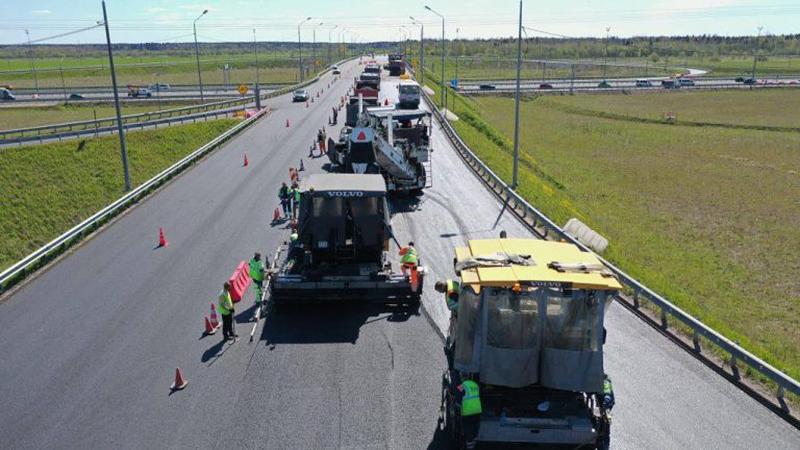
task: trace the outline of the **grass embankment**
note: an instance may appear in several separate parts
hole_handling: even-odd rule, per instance
[[[800,378],[800,265],[800,234],[796,231],[800,218],[800,133],[727,129],[712,127],[681,127],[616,120],[572,114],[551,106],[562,98],[526,99],[521,106],[521,194],[561,225],[571,217],[577,217],[610,239],[605,256],[644,283],[717,330],[796,378]],[[462,120],[453,123],[460,135],[506,182],[511,180],[514,103],[512,98],[482,97],[475,99],[458,98],[455,110]],[[730,119],[730,112],[708,102],[707,97],[685,96],[684,109],[710,121]],[[738,99],[752,109],[751,115],[780,116],[781,106],[768,101],[754,101],[754,93],[746,93]],[[607,105],[619,99],[634,102],[629,107],[642,111],[669,97],[658,94],[606,98]],[[596,107],[601,100],[593,95],[563,99],[577,105]],[[726,97],[726,102],[737,102],[735,97]]]
[[[0,271],[51,240],[119,197],[125,192],[117,135],[87,140],[81,149],[78,140],[66,142],[0,150],[0,231]],[[159,130],[140,131],[126,134],[132,185],[137,186],[159,172],[236,124],[238,119],[222,119],[195,124],[181,125]]]
[[[41,125],[65,123],[75,121],[94,120],[95,112],[98,120],[115,116],[115,108],[107,103],[102,104],[74,103],[37,107],[8,107],[0,108],[0,130],[5,130],[32,127]],[[123,105],[122,110],[123,116],[160,110],[157,104],[141,104]],[[171,109],[193,104],[186,102],[163,102],[160,109]]]

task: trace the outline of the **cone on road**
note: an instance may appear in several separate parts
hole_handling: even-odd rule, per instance
[[[248,160],[246,153],[244,155],[243,166],[246,167],[247,167],[249,163]]]
[[[302,158],[301,157],[299,167],[299,171],[303,171],[305,170],[304,165]]]
[[[309,158],[313,158],[314,156],[315,143],[312,143],[312,144],[309,149],[309,153],[308,156]]]
[[[217,315],[215,306],[212,302],[211,306],[210,321],[211,325],[215,328],[219,328],[220,326]]]
[[[204,317],[205,333],[205,335],[214,335],[216,332],[216,327],[212,326],[210,321],[209,321],[208,317]]]
[[[286,123],[285,127],[288,127],[286,128],[290,127],[290,122],[288,118],[286,121]]]
[[[272,218],[273,223],[276,223],[280,221],[281,217],[280,209],[276,207],[273,214],[273,220]]]
[[[307,101],[306,104],[306,108],[309,108],[309,101]]]
[[[188,381],[184,378],[180,368],[176,368],[175,379],[173,383],[170,388],[170,389],[174,391],[183,389],[188,385]]]
[[[159,242],[158,247],[167,247],[169,244],[165,237],[163,230],[160,226],[159,231]]]
[[[384,106],[388,106],[389,104],[388,99],[389,98],[385,99],[384,104]]]

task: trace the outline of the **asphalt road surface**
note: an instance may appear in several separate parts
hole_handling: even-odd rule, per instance
[[[307,308],[277,315],[262,322],[256,343],[221,344],[221,335],[202,337],[202,317],[237,263],[258,250],[267,255],[289,235],[285,227],[269,225],[279,185],[302,157],[308,173],[321,171],[326,158],[306,159],[310,143],[358,72],[352,62],[329,90],[330,74],[308,90],[313,94],[325,86],[324,94],[309,108],[284,96],[270,101],[273,112],[0,303],[0,340],[5,344],[0,375],[0,432],[4,448],[444,448],[448,444],[437,428],[441,374],[446,365],[437,328],[448,321],[441,297],[432,290],[434,279],[452,275],[452,248],[470,238],[495,236],[504,228],[512,237],[529,235],[458,158],[439,129],[434,129],[433,185],[419,201],[395,201],[393,224],[401,241],[415,240],[423,263],[430,268],[421,312],[350,307]],[[800,433],[619,307],[612,307],[608,321],[607,370],[614,379],[617,395],[612,442],[613,448],[797,449]],[[237,309],[238,333],[244,337],[248,331],[252,291]],[[170,395],[169,386],[177,365],[191,382],[186,390]],[[164,228],[170,246],[156,249],[158,226]],[[381,95],[395,96],[389,89],[394,82],[386,82]],[[245,151],[251,164],[241,167]]]

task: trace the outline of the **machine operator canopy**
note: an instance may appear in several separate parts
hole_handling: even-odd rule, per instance
[[[480,240],[470,240],[467,247],[456,249],[457,261],[463,261],[488,257],[497,259],[497,255],[510,255],[526,257],[527,265],[511,263],[493,265],[489,264],[461,270],[462,284],[473,286],[474,291],[479,292],[481,287],[510,287],[516,284],[533,286],[558,287],[599,290],[619,290],[623,288],[617,279],[610,274],[602,263],[594,254],[582,251],[575,244],[529,239],[484,239]]]
[[[371,175],[359,174],[314,174],[309,176],[304,185],[306,187],[305,194],[315,197],[386,197],[386,188],[384,178],[378,174]]]

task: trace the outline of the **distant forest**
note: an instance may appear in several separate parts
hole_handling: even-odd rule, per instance
[[[600,38],[570,38],[532,37],[524,39],[523,48],[526,58],[545,57],[551,59],[569,59],[602,58],[606,55],[616,58],[649,58],[654,61],[663,58],[699,57],[712,59],[727,56],[752,56],[754,49],[761,57],[776,56],[800,56],[800,34],[793,35],[745,36],[734,37],[709,35],[691,36],[668,36],[619,38],[611,36],[608,40]],[[23,58],[32,55],[36,58],[69,57],[91,57],[102,56],[105,51],[104,44],[59,45],[53,44],[41,44],[30,46],[0,46],[0,56],[7,58]],[[447,50],[450,55],[500,57],[514,55],[516,51],[516,40],[512,38],[487,39],[448,41]],[[136,57],[157,53],[168,56],[180,56],[193,55],[194,43],[156,43],[124,44],[113,45],[116,53]],[[232,42],[228,43],[199,43],[200,52],[204,55],[245,54],[253,51],[253,42]],[[297,52],[297,42],[258,42],[259,51],[278,52],[291,57]],[[396,49],[405,44],[396,42],[377,42],[358,45],[359,49],[379,51]],[[441,50],[434,35],[426,39],[426,53],[435,54]],[[409,53],[416,53],[420,41],[406,41]],[[317,48],[326,48],[327,43],[317,43]],[[311,45],[305,41],[304,49]]]

